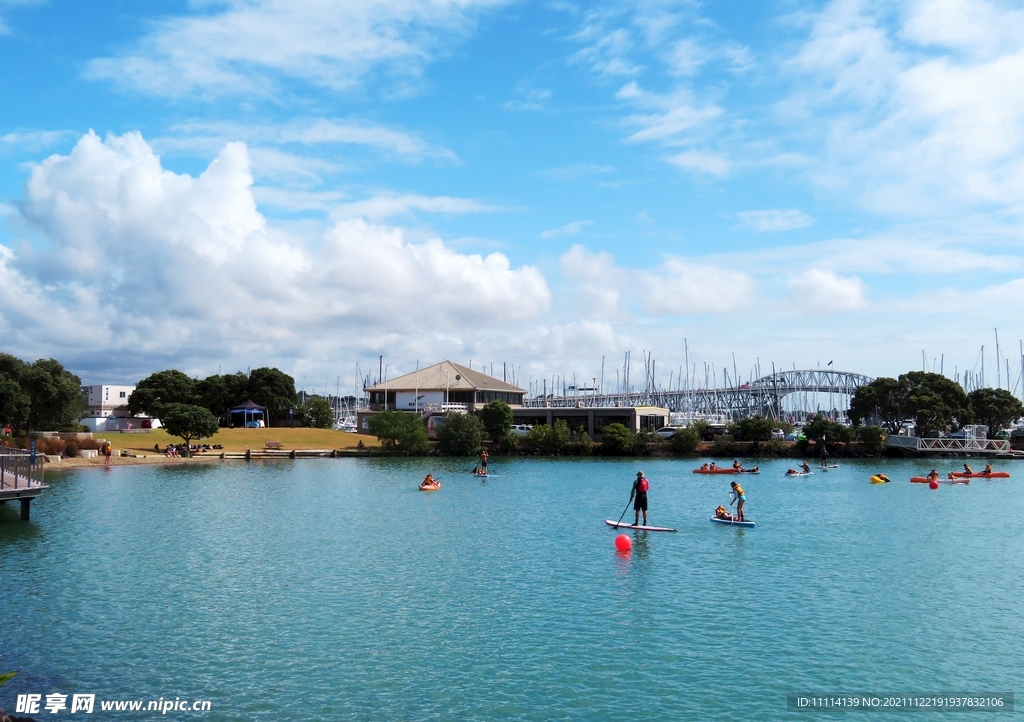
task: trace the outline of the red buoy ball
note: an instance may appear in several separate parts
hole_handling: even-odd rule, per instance
[[[935,480],[933,478],[933,480],[929,482],[929,488],[933,490],[938,489],[939,487],[939,483]]]
[[[621,552],[627,552],[631,550],[632,544],[632,540],[627,534],[620,534],[615,539],[615,545],[617,550]]]

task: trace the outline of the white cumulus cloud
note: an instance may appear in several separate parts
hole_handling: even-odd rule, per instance
[[[812,312],[828,312],[856,310],[866,305],[866,287],[858,277],[845,277],[828,270],[810,269],[789,279],[787,285],[792,301],[805,311]]]

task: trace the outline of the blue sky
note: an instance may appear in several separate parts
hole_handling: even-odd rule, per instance
[[[555,374],[587,376],[621,365],[624,352],[652,352],[660,368],[679,370],[686,338],[692,363],[740,368],[827,364],[872,375],[893,375],[944,358],[945,371],[980,370],[980,346],[986,344],[987,377],[995,369],[994,328],[1016,381],[1020,371],[1021,222],[1024,164],[1024,12],[1017,4],[958,0],[891,2],[652,2],[599,4],[388,0],[340,3],[307,0],[155,3],[0,0],[0,315],[1,348],[26,358],[55,356],[90,382],[130,381],[171,366],[199,375],[276,364],[310,389],[374,366],[380,353],[396,374],[446,357],[463,363],[516,365],[523,383]]]

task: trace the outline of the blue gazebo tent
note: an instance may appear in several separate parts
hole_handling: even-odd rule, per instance
[[[267,426],[267,408],[259,405],[248,399],[245,403],[229,410],[229,425],[233,427],[236,426],[243,426],[247,428],[258,428]]]

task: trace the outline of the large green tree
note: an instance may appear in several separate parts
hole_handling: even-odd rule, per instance
[[[922,437],[935,436],[953,426],[960,427],[973,421],[973,414],[970,400],[961,385],[939,374],[915,371],[901,375],[899,379],[905,399],[905,408],[910,417],[914,419],[917,430],[917,435]]]
[[[770,419],[758,415],[754,415],[742,419],[736,424],[736,428],[739,432],[742,440],[758,442],[770,440],[772,431],[775,427],[775,423]]]
[[[977,422],[988,426],[988,433],[991,438],[1018,420],[1024,417],[1024,404],[1005,389],[980,388],[971,392],[968,396]]]
[[[850,442],[853,437],[853,430],[847,426],[830,420],[821,414],[817,414],[812,421],[806,424],[803,429],[806,439],[820,443],[831,443]]]
[[[262,367],[251,371],[248,381],[247,389],[249,397],[255,402],[266,407],[271,419],[288,419],[289,412],[295,409],[297,402],[294,379],[290,376],[275,368]]]
[[[188,404],[169,404],[161,407],[161,421],[165,429],[170,435],[182,438],[187,448],[192,440],[211,437],[219,430],[219,424],[217,418],[207,409],[201,406]],[[186,456],[191,454],[186,449]]]
[[[483,423],[474,415],[464,413],[448,412],[445,421],[437,433],[440,449],[446,453],[457,456],[466,456],[478,453],[482,447],[482,440],[484,429]]]
[[[213,375],[195,383],[195,393],[199,404],[207,408],[225,424],[228,422],[228,410],[248,400],[248,389],[249,377],[244,373],[240,371],[233,374]]]
[[[26,426],[28,431],[39,430],[61,430],[77,429],[79,420],[85,408],[85,399],[79,377],[69,372],[55,359],[40,359],[29,365],[22,380],[22,388],[29,398],[29,408]]]
[[[376,436],[384,448],[407,451],[411,453],[421,453],[429,449],[429,444],[424,423],[414,415],[398,411],[383,411],[371,415],[369,421],[370,432]]]
[[[508,435],[513,423],[513,415],[511,407],[503,401],[496,400],[485,404],[479,412],[480,419],[490,439],[494,441],[501,441]]]
[[[133,415],[141,413],[160,419],[164,411],[172,404],[182,404],[191,405],[199,402],[196,391],[196,382],[181,371],[171,369],[154,373],[139,382],[127,401],[127,410]]]
[[[899,380],[886,377],[880,377],[866,385],[859,387],[851,399],[848,415],[855,427],[876,417],[890,433],[897,434],[906,416],[905,404],[906,400]]]

